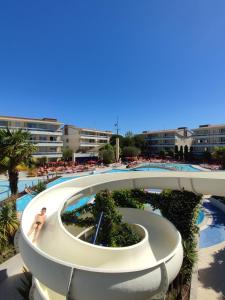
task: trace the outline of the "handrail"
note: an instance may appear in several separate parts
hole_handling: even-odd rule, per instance
[[[100,215],[99,221],[97,227],[93,242],[94,245],[96,242],[96,241],[98,234],[99,230],[103,215],[103,210]]]

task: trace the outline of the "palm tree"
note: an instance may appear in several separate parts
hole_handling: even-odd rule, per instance
[[[31,136],[28,132],[21,129],[12,131],[7,128],[7,129],[0,130],[0,171],[8,171],[9,178],[10,188],[12,194],[17,194],[18,190],[18,173],[17,166],[20,164],[24,164],[29,165],[32,161],[32,154],[37,148],[30,142]]]
[[[16,213],[16,210],[14,209],[12,204],[7,204],[3,206],[2,206],[0,210],[0,229],[1,235],[0,233],[1,239],[2,241],[7,240],[12,237],[15,233],[19,226],[19,224]]]

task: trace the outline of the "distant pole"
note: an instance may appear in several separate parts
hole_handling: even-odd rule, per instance
[[[119,133],[119,121],[117,116],[117,122],[115,123],[116,131],[116,136],[117,134],[116,141],[116,162],[118,162],[120,158],[119,155],[120,157],[119,148],[120,150],[119,145],[119,135],[118,137]]]

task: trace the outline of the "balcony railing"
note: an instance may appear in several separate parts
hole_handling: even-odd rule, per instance
[[[92,135],[89,135],[81,134],[80,137],[82,138],[86,138],[84,139],[88,138],[103,139],[108,139],[111,137],[109,136]]]
[[[35,144],[38,143],[42,143],[57,144],[62,144],[63,146],[63,141],[55,141],[45,140],[47,141],[41,140],[30,140],[30,142]]]
[[[49,154],[53,155],[57,154],[58,155],[62,155],[62,152],[54,152],[56,151],[52,152],[50,151],[46,152],[42,152],[38,151],[39,152],[34,152],[33,155],[41,155],[45,156],[46,155],[51,155]]]
[[[18,129],[21,129],[27,131],[36,131],[51,132],[59,132],[59,133],[63,131],[60,129],[56,129],[40,128],[35,128],[27,127],[7,126],[0,125],[0,128]]]

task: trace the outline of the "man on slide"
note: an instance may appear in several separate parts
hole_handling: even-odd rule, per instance
[[[44,225],[46,218],[46,209],[44,206],[41,210],[41,212],[35,216],[34,222],[32,224],[30,231],[28,232],[28,236],[30,236],[33,232],[34,230],[34,234],[32,242],[35,243],[39,235],[43,225]]]

